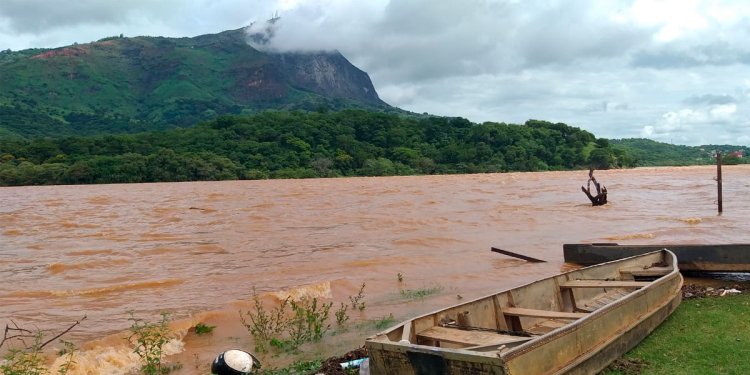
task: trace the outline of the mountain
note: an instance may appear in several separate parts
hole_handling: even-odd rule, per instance
[[[380,100],[367,74],[354,66],[339,52],[298,53],[266,53],[250,47],[244,28],[219,33],[186,38],[142,37],[109,37],[95,42],[52,49],[31,49],[15,52],[8,50],[0,52],[0,125],[0,137],[7,138],[125,133],[191,126],[201,121],[212,119],[222,114],[247,114],[266,109],[336,110],[350,107],[383,110],[392,109]]]

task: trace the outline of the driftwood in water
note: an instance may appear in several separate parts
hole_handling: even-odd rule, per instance
[[[537,263],[546,262],[546,261],[531,257],[512,252],[494,247],[491,247],[491,251],[514,257],[525,260],[530,262]]]
[[[594,169],[590,169],[589,174],[589,179],[586,187],[581,186],[582,190],[590,200],[593,206],[599,206],[607,204],[607,191],[606,187],[599,184],[593,175]],[[593,196],[591,192],[591,182],[593,182],[596,190],[596,196]]]

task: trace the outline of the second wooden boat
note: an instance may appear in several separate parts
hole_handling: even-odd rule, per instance
[[[411,319],[367,339],[366,344],[370,357],[371,374],[502,374],[506,375],[565,374],[594,374],[636,345],[675,310],[681,301],[682,277],[678,271],[676,257],[667,249],[568,272]]]
[[[616,243],[595,243],[593,244],[563,244],[564,258],[566,262],[584,265],[591,265],[637,255],[665,248],[673,252],[677,257],[680,270],[685,271],[730,272],[750,272],[750,244],[672,244],[650,245],[620,245]]]

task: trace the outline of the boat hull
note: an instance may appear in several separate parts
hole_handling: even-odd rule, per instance
[[[566,374],[595,374],[636,345],[668,317],[680,304],[682,277],[677,269],[675,255],[666,250],[569,272],[415,318],[367,339],[366,344],[370,354],[370,369],[372,374],[501,374],[505,375]],[[651,281],[636,281],[629,272],[621,279],[613,279],[613,274],[622,275],[623,270],[632,270],[636,260],[644,264],[654,264],[653,270],[664,270],[662,275]],[[528,337],[508,336],[505,332],[538,329],[543,324],[557,323],[562,319],[567,322],[544,333]],[[462,312],[474,318],[472,330],[453,326],[442,328],[444,322]],[[493,341],[490,333],[476,333],[477,327],[502,333]]]
[[[597,374],[605,368],[613,361],[617,359],[635,347],[663,322],[670,316],[679,305],[681,301],[681,294],[678,294],[672,301],[658,309],[651,314],[638,324],[632,326],[626,331],[618,335],[610,342],[602,346],[600,350],[595,355],[589,356],[570,368],[560,372],[562,374]]]

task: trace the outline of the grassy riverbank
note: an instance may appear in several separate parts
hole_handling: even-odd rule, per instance
[[[625,374],[750,374],[750,364],[747,360],[750,355],[750,294],[745,290],[744,294],[729,296],[685,299],[677,310],[658,328],[633,350],[625,355],[618,370],[610,369],[602,373],[606,375]]]

